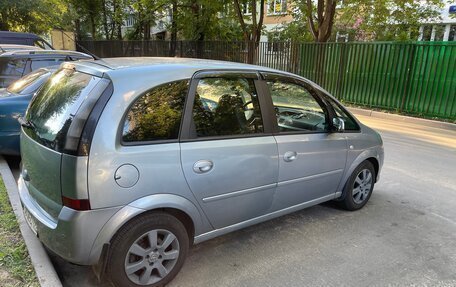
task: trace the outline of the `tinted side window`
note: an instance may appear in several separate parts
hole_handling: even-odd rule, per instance
[[[58,58],[60,59],[46,59],[32,60],[31,65],[31,69],[32,71],[37,69],[51,66],[56,65],[60,65],[66,59],[62,58]]]
[[[312,95],[309,90],[302,86],[292,83],[277,81],[267,81],[268,84],[274,107],[280,132],[309,131],[326,132],[328,127],[326,114],[324,110]]]
[[[6,87],[16,80],[22,76],[25,70],[26,64],[26,59],[13,59],[6,57],[4,58],[0,58],[0,88]]]
[[[339,105],[339,104],[329,97],[325,97],[325,99],[333,108],[336,113],[337,117],[339,117],[343,119],[345,123],[345,131],[359,131],[359,127],[355,120],[346,112],[344,108]]]
[[[186,97],[188,89],[188,81],[178,81],[155,87],[137,100],[130,109],[125,119],[123,130],[122,139],[125,142],[138,142],[160,140],[170,140],[178,138],[181,120]]]
[[[197,88],[193,109],[193,119],[195,126],[197,137],[239,135],[261,133],[264,131],[260,108],[257,94],[255,88],[253,79],[237,78],[207,78],[199,81]]]

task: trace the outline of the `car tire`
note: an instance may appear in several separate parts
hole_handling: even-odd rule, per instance
[[[186,229],[180,220],[169,214],[161,212],[151,212],[134,219],[121,229],[112,240],[107,265],[107,276],[115,286],[145,286],[150,287],[163,286],[172,280],[180,270],[184,262],[188,252],[189,246],[189,237]]]
[[[355,169],[345,185],[343,192],[343,199],[337,202],[339,205],[346,210],[353,211],[361,209],[368,201],[372,193],[374,187],[375,181],[376,176],[374,167],[372,163],[368,161],[364,161]]]

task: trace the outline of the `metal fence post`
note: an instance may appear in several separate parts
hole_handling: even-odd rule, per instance
[[[402,98],[401,103],[399,107],[398,112],[402,112],[404,110],[404,106],[408,95],[410,82],[414,71],[413,69],[415,54],[416,48],[416,44],[415,43],[411,44],[408,45],[411,45],[411,51],[409,51],[409,57],[407,67],[407,71],[406,80],[404,86]]]
[[[339,65],[339,66],[337,78],[336,90],[336,94],[335,95],[337,99],[341,99],[341,97],[340,92],[342,87],[341,86],[343,82],[343,77],[345,73],[346,53],[345,54],[346,47],[346,43],[337,43],[337,45],[340,45]]]

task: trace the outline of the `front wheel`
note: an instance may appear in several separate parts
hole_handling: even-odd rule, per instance
[[[375,179],[375,170],[371,162],[365,161],[358,166],[353,172],[346,184],[343,192],[344,196],[343,200],[338,203],[343,207],[348,210],[352,211],[361,209],[368,201],[372,193],[374,187]]]
[[[164,213],[155,212],[138,217],[121,229],[112,242],[107,271],[109,277],[115,286],[145,286],[150,287],[163,286],[172,280],[177,274],[181,268],[185,260],[189,247],[189,240],[188,235],[184,226],[180,221],[171,215]]]

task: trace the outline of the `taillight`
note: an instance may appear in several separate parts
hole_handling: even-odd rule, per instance
[[[73,155],[78,155],[78,148],[83,131],[87,121],[92,111],[98,102],[99,98],[111,83],[108,79],[102,78],[96,85],[90,93],[90,95],[85,99],[72,120],[67,132],[66,137],[64,149],[65,153]]]
[[[90,210],[90,201],[87,199],[73,199],[68,197],[62,196],[62,199],[63,205],[72,209],[80,211]]]

